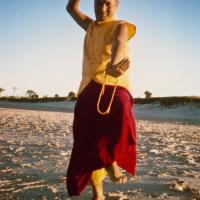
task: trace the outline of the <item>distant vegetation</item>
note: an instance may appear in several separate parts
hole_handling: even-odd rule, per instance
[[[46,102],[61,101],[70,100],[68,101],[73,101],[77,99],[77,94],[71,91],[69,92],[68,96],[64,97],[60,97],[59,94],[55,94],[54,97],[49,97],[46,95],[44,95],[41,99],[39,96],[35,91],[31,90],[27,90],[25,94],[25,96],[15,96],[15,93],[17,88],[15,87],[12,88],[14,93],[14,95],[12,96],[2,96],[2,93],[6,90],[0,87],[0,101],[5,101],[3,100],[18,102],[33,102],[31,103],[38,102]]]
[[[31,90],[27,90],[26,95],[31,99],[38,99],[39,97],[39,96],[35,91]]]
[[[145,98],[135,98],[134,100],[135,104],[145,104],[154,103],[158,103],[162,106],[165,107],[175,107],[179,105],[185,105],[183,104],[193,103],[199,107],[200,109],[200,97],[196,96],[188,96],[178,97],[174,96],[176,97],[161,97]]]
[[[0,96],[1,98],[1,94],[4,90],[4,89],[0,87]]]
[[[186,96],[182,97],[162,97],[144,98],[134,98],[134,103],[137,104],[141,104],[158,103],[164,107],[175,107],[179,105],[182,105],[190,103],[194,104],[198,107],[200,108],[200,97],[190,96]],[[7,100],[7,101],[20,102],[33,102],[31,103],[38,102],[49,102],[64,101],[68,100],[70,101],[74,101],[78,98],[74,96],[58,97],[60,96],[53,97],[49,97],[35,98],[23,97],[17,98],[13,96],[10,97],[0,97],[0,101]]]
[[[147,91],[144,92],[145,96],[145,98],[151,98],[152,94],[152,93],[147,90]]]
[[[72,100],[77,100],[77,96],[76,93],[75,93],[71,91],[70,91],[68,95],[68,99],[74,101]]]
[[[161,106],[166,107],[176,107],[176,106],[190,103],[194,103],[196,106],[200,108],[200,97],[196,96],[191,96],[175,97],[177,96],[171,97],[152,97],[152,93],[147,90],[147,91],[144,92],[145,96],[145,98],[134,98],[134,103],[136,104],[140,104],[159,103]],[[7,101],[22,102],[33,102],[31,103],[38,102],[48,102],[63,101],[70,100],[68,101],[73,101],[77,100],[77,96],[75,92],[71,91],[69,92],[67,96],[61,97],[57,94],[56,94],[52,97],[47,97],[49,96],[45,95],[41,98],[39,96],[35,91],[31,90],[27,90],[25,95],[27,95],[25,97],[11,96],[2,96],[2,94],[5,90],[4,89],[0,87],[0,101],[7,100]],[[17,88],[15,87],[13,87],[14,95]]]

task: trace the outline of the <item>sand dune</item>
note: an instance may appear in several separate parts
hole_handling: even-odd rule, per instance
[[[200,124],[200,109],[199,104],[190,102],[188,102],[184,104],[177,104],[173,106],[167,107],[162,106],[157,102],[153,102],[155,103],[141,104],[136,104],[134,105],[134,109],[133,111],[136,118],[137,119],[141,119],[167,121],[175,121]],[[64,112],[68,112],[73,113],[75,104],[77,102],[73,101],[66,101],[50,102],[46,102],[40,103],[42,102],[32,103],[15,102],[5,101],[0,101],[0,108],[16,108],[20,109],[37,110],[47,111]]]

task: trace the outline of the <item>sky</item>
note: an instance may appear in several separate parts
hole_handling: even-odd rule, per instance
[[[67,96],[70,91],[77,92],[81,78],[82,64],[82,49],[85,32],[73,20],[65,10],[67,0],[0,0],[0,87],[5,89],[3,95],[14,95],[24,96],[27,90],[34,90],[41,96],[53,96],[58,93],[61,96]],[[132,95],[135,97],[144,97],[144,91],[149,90],[154,97],[163,96],[200,96],[200,14],[199,10],[200,6],[200,0],[121,0],[117,14],[118,19],[125,19],[136,25],[137,31],[135,36],[130,43],[131,59],[131,75]],[[80,9],[88,15],[94,18],[93,4],[93,0],[81,0]],[[14,94],[13,87],[17,88]]]

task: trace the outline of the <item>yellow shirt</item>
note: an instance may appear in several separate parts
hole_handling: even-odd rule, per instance
[[[129,39],[133,37],[135,33],[135,26],[127,21],[122,20],[118,20],[114,17],[102,22],[98,22],[94,21],[89,27],[86,34],[84,42],[83,56],[82,71],[82,78],[77,95],[79,95],[84,89],[92,79],[98,83],[103,84],[104,78],[104,72],[108,63],[110,62],[111,56],[112,44],[113,36],[115,29],[119,24],[124,22],[128,24],[129,35]],[[127,88],[130,92],[129,68],[125,73],[118,77],[118,81],[117,85]],[[116,79],[114,77],[107,75],[105,84],[110,85],[115,85]],[[129,58],[129,54],[128,45],[129,41],[127,41],[123,50],[124,54],[124,58]]]

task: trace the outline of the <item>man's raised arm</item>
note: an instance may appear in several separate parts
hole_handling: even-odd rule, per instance
[[[93,21],[93,19],[81,12],[79,9],[80,0],[69,0],[68,5],[67,3],[66,9],[68,12],[77,23],[78,23],[86,32],[89,26]]]

